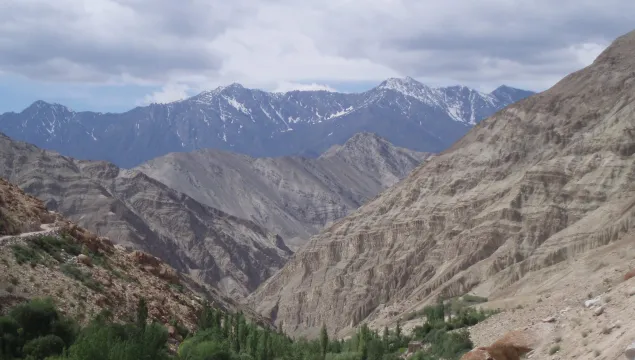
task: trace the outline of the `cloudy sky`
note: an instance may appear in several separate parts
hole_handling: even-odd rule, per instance
[[[463,84],[486,92],[502,84],[539,91],[549,87],[566,74],[589,64],[615,37],[635,29],[635,1],[625,0],[303,0],[0,0],[0,112],[21,110],[37,99],[62,103],[78,110],[119,111],[144,103],[173,101],[221,85],[239,81],[245,86],[278,91],[297,89],[331,89],[341,91],[363,91],[390,77],[411,76],[432,86]]]

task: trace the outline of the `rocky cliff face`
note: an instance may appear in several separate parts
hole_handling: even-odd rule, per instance
[[[226,213],[202,204],[183,194],[175,191],[138,171],[122,170],[107,162],[79,161],[20,142],[14,141],[0,133],[0,175],[23,189],[28,193],[43,200],[49,209],[58,211],[77,223],[118,243],[143,250],[161,258],[178,270],[190,274],[197,279],[220,288],[224,293],[239,297],[246,295],[283,265],[291,253],[280,238],[252,222],[234,217]]]
[[[489,297],[502,296],[504,289],[532,272],[558,264],[579,254],[615,241],[632,231],[635,224],[635,71],[635,35],[635,31],[618,39],[587,68],[569,75],[549,90],[508,107],[480,123],[448,150],[427,161],[401,182],[317,235],[278,272],[250,296],[251,304],[283,325],[288,333],[312,335],[324,322],[331,332],[346,332],[348,327],[390,314],[392,318],[437,298],[461,295],[472,288]]]
[[[369,133],[359,133],[343,145],[335,146],[317,159],[294,157],[270,158],[253,158],[243,155],[213,150],[201,150],[189,153],[175,153],[149,161],[136,169],[176,190],[185,193],[200,202],[244,219],[248,219],[280,235],[292,249],[297,249],[327,224],[344,216],[404,177],[430,155],[396,147],[376,135]]]
[[[10,219],[19,231],[9,235],[0,236],[0,313],[31,298],[52,297],[60,309],[84,323],[103,310],[108,310],[115,320],[126,320],[134,317],[139,299],[143,297],[147,302],[149,319],[168,325],[173,318],[191,330],[197,326],[197,317],[205,300],[215,307],[234,312],[244,311],[247,317],[266,326],[269,324],[265,319],[239,304],[225,297],[214,287],[201,286],[186,275],[179,273],[159,259],[139,251],[127,251],[123,247],[114,245],[108,238],[100,237],[66,220],[59,214],[47,211],[41,201],[26,194],[16,186],[0,178],[0,213]]]

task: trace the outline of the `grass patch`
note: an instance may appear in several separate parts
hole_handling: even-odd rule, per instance
[[[101,284],[93,279],[90,273],[85,272],[80,269],[74,264],[63,264],[60,268],[63,273],[68,276],[76,280],[82,282],[86,286],[91,289],[98,292],[102,292],[103,288]]]
[[[176,291],[183,294],[184,288],[182,284],[178,284],[170,283],[169,287]]]
[[[39,253],[35,250],[29,247],[19,244],[13,244],[11,248],[17,263],[20,265],[27,263],[36,264],[40,262],[42,258]]]
[[[44,236],[39,236],[27,239],[24,244],[15,244],[11,246],[14,255],[17,263],[21,265],[27,263],[33,266],[39,264],[45,264],[45,259],[49,257],[55,259],[59,264],[65,261],[63,253],[73,256],[75,256],[81,253],[81,247],[71,238],[67,236],[58,237],[46,235]]]

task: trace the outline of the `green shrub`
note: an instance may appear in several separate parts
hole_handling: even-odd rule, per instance
[[[27,263],[32,263],[37,264],[41,260],[41,256],[33,249],[29,247],[24,246],[20,244],[12,244],[11,248],[17,263],[21,265]]]
[[[18,264],[30,263],[32,265],[43,263],[43,257],[47,255],[60,263],[64,262],[64,258],[62,252],[75,256],[81,253],[81,247],[71,238],[66,236],[60,237],[56,236],[44,235],[30,238],[25,241],[25,245],[19,244],[12,245],[12,249],[15,257]]]
[[[462,296],[464,302],[468,303],[473,304],[483,303],[488,301],[488,298],[478,296],[469,294],[466,294]]]
[[[47,335],[32,340],[26,343],[23,348],[23,355],[27,356],[27,358],[31,358],[39,360],[42,360],[50,356],[60,355],[65,347],[64,341],[59,337],[55,335]]]
[[[99,292],[103,291],[103,287],[100,283],[93,279],[90,273],[82,271],[80,268],[73,264],[64,264],[60,266],[61,271],[66,275],[76,280],[81,282],[89,288],[95,291]]]

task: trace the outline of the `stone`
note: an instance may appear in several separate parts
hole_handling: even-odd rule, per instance
[[[76,259],[77,259],[77,262],[83,264],[87,266],[92,267],[92,259],[88,256],[84,254],[79,254]]]
[[[176,336],[177,332],[176,328],[174,326],[170,325],[169,327],[168,325],[168,333],[170,337],[174,338]]]
[[[586,300],[584,304],[586,308],[589,308],[600,304],[601,302],[601,297],[597,296],[599,297],[593,298],[595,299]]]
[[[556,320],[556,318],[552,316],[550,317],[548,317],[542,320],[542,322],[549,323],[555,322]]]
[[[626,348],[624,354],[627,359],[631,360],[635,360],[635,342],[633,342]]]
[[[408,351],[409,353],[413,353],[419,350],[421,350],[422,346],[422,343],[419,341],[411,341],[408,345]]]
[[[598,316],[604,313],[604,306],[601,306],[597,308],[594,311],[594,316]]]

